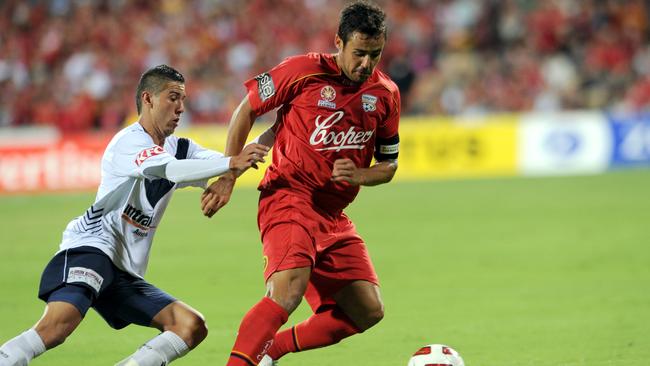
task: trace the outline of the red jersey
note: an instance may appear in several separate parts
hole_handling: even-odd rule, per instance
[[[306,55],[290,57],[266,73],[261,74],[245,83],[250,104],[258,116],[278,107],[276,136],[272,162],[259,186],[262,191],[283,189],[302,196],[311,201],[313,205],[329,213],[338,213],[354,200],[360,188],[344,182],[336,183],[331,181],[332,168],[335,160],[348,157],[359,167],[369,167],[373,157],[396,157],[398,146],[398,127],[400,111],[400,95],[397,87],[391,79],[376,68],[368,79],[362,84],[355,84],[345,77],[335,60],[334,55],[311,53]]]

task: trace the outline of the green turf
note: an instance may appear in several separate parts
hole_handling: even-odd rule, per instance
[[[396,183],[363,190],[348,212],[367,241],[382,283],[387,318],[375,328],[327,349],[289,355],[281,361],[283,366],[309,365],[314,366],[339,365],[405,366],[410,354],[426,343],[447,343],[461,352],[468,366],[583,366],[648,365],[650,353],[650,172],[640,170],[585,177]],[[199,214],[199,191],[177,192],[157,234],[147,279],[202,311],[209,321],[210,335],[197,349],[175,365],[224,365],[242,314],[263,295],[261,250],[255,222],[256,191],[242,187],[225,210],[209,221]],[[0,343],[31,326],[41,314],[44,305],[35,298],[40,272],[57,247],[61,231],[70,218],[83,212],[93,198],[92,194],[24,197],[0,197],[1,246],[0,273]],[[35,360],[34,365],[112,365],[155,334],[154,330],[133,326],[114,332],[93,311],[65,344]],[[304,305],[290,318],[290,324],[308,315]]]

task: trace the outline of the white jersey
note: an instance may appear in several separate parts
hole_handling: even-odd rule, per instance
[[[175,189],[187,186],[206,187],[207,180],[179,184],[148,174],[152,169],[172,161],[180,150],[178,158],[197,159],[223,159],[223,154],[206,149],[187,139],[180,139],[173,135],[166,138],[163,147],[156,145],[151,137],[138,122],[117,133],[109,143],[103,155],[101,167],[101,180],[94,204],[83,214],[70,222],[64,232],[60,250],[84,246],[91,246],[99,249],[109,257],[117,267],[137,277],[143,277],[146,270],[153,238],[158,225]],[[186,150],[178,145],[181,140],[187,140],[180,145],[188,146]]]

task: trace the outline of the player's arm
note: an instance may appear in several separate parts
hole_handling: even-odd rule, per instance
[[[202,159],[192,159],[172,160],[163,165],[152,166],[145,169],[145,173],[149,175],[170,180],[176,183],[182,183],[203,180],[222,175],[229,172],[234,174],[247,169],[259,162],[264,162],[264,157],[268,154],[269,147],[255,143],[251,143],[240,153],[231,157],[224,157],[206,160]]]
[[[233,113],[229,126],[226,144],[225,153],[226,156],[232,156],[240,153],[242,150],[257,116],[253,110],[247,95],[243,99]]]
[[[380,161],[368,168],[358,168],[352,160],[348,159],[337,159],[334,163],[332,173],[332,181],[339,182],[346,182],[352,185],[357,186],[361,185],[368,186],[373,186],[390,182],[392,179],[397,169],[397,160],[390,160]]]
[[[234,112],[230,122],[226,144],[225,155],[230,156],[239,153],[244,146],[254,122],[257,117],[250,103],[247,95],[241,102]],[[202,195],[201,205],[202,211],[205,216],[211,217],[221,208],[227,204],[232,194],[236,178],[244,171],[232,172],[224,175],[214,182],[206,189]]]
[[[374,157],[377,162],[369,168],[358,168],[352,160],[348,159],[338,159],[334,162],[331,179],[336,182],[345,182],[357,186],[361,185],[368,186],[372,186],[386,183],[392,180],[397,169],[397,160],[399,149],[399,134],[393,136],[388,138],[377,138]]]
[[[264,132],[252,140],[249,144],[256,143],[266,146],[270,148],[274,145],[276,136],[275,131],[275,125],[273,125],[273,126],[264,131]]]

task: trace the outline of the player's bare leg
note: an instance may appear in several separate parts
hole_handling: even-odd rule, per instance
[[[283,307],[290,315],[299,305],[305,292],[311,273],[311,267],[303,267],[301,268],[291,269],[277,272],[270,276],[267,282],[267,291],[266,296],[270,298],[276,303]]]
[[[46,307],[45,311],[42,317],[33,328],[28,330],[7,342],[0,347],[0,365],[19,366],[28,365],[31,360],[49,349],[53,348],[63,343],[68,336],[74,331],[81,321],[83,317],[74,305],[64,302],[50,302]]]
[[[365,331],[376,324],[383,319],[384,313],[384,306],[381,297],[379,287],[371,282],[359,280],[360,281],[354,281],[340,290],[334,297],[338,305],[345,313],[357,326],[361,331]]]
[[[76,307],[70,303],[58,301],[54,301],[47,304],[45,311],[42,317],[36,324],[34,328],[41,338],[45,346],[48,350],[62,344],[65,340],[77,327],[83,319],[82,315]]]
[[[152,320],[151,327],[159,329],[162,333],[150,340],[141,347],[132,355],[117,364],[127,366],[157,366],[163,364],[167,364],[183,356],[200,343],[207,337],[208,330],[203,317],[199,312],[182,302],[177,301],[168,305],[159,312]]]
[[[188,305],[180,301],[175,301],[164,308],[153,318],[151,326],[157,328],[162,332],[169,331],[173,332],[179,336],[187,345],[189,349],[193,349],[207,337],[208,331],[203,315]]]
[[[341,289],[334,297],[338,305],[325,306],[321,308],[307,320],[289,329],[284,330],[276,335],[274,342],[267,355],[259,365],[264,366],[277,365],[275,361],[286,354],[292,352],[299,352],[311,349],[329,346],[337,343],[347,337],[364,331],[379,322],[383,317],[383,307],[378,286],[366,281],[354,281]]]
[[[288,319],[288,315],[298,307],[305,292],[311,273],[311,267],[302,267],[277,272],[271,275],[267,281],[267,292],[265,297],[248,311],[242,320],[237,337],[227,364],[229,366],[249,366],[258,364],[271,346],[276,333],[279,329]]]

